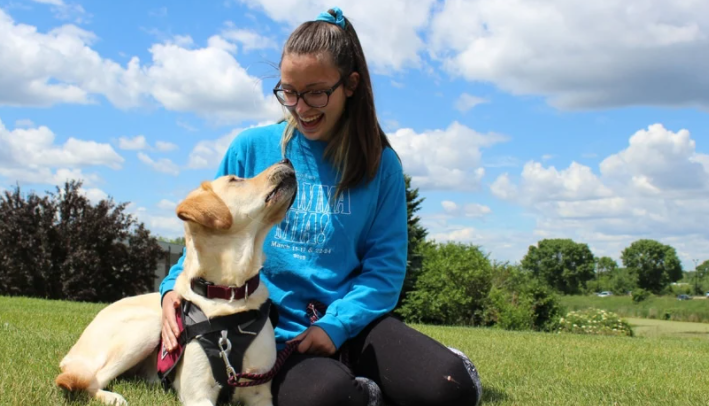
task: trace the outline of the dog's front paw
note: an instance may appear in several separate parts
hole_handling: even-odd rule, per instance
[[[115,406],[127,406],[128,402],[120,395],[116,393],[103,390],[99,390],[96,394],[96,398],[106,405]]]

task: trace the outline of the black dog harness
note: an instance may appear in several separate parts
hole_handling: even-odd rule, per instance
[[[269,319],[275,328],[278,316],[276,309],[269,298],[259,309],[208,319],[199,307],[192,302],[183,300],[180,307],[176,311],[176,320],[181,332],[178,338],[178,348],[170,354],[162,343],[158,359],[158,375],[165,390],[170,390],[174,373],[174,369],[183,355],[185,346],[194,339],[199,343],[207,355],[214,378],[221,386],[218,401],[227,403],[233,395],[234,386],[228,384],[241,372],[244,354],[257,335]]]

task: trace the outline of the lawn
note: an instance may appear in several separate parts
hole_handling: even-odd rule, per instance
[[[608,337],[526,332],[510,332],[491,329],[414,325],[418,329],[449,345],[458,347],[471,357],[480,371],[485,390],[484,405],[709,405],[706,392],[709,382],[706,370],[709,365],[709,348],[706,338],[686,338],[665,332],[673,329],[664,323],[655,328],[666,333],[635,337]],[[0,297],[0,405],[94,405],[98,403],[80,400],[69,403],[53,385],[59,361],[78,337],[84,327],[100,309],[101,305]],[[131,405],[179,405],[173,393],[164,393],[161,388],[128,381],[114,383],[113,389],[125,396]],[[685,331],[681,325],[675,332]]]
[[[616,296],[604,297],[575,295],[576,296],[561,296],[561,302],[569,311],[585,309],[591,307],[614,312],[623,317],[695,322],[709,323],[709,300],[702,298],[685,301],[679,301],[675,297],[659,296],[652,296],[639,303],[633,303],[631,296]]]
[[[695,338],[709,340],[709,323],[678,322],[636,318],[625,318],[630,323],[635,334],[642,337],[676,337]]]

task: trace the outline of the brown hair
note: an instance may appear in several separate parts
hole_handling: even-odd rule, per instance
[[[371,81],[365,57],[356,32],[350,21],[345,18],[345,28],[325,21],[309,21],[302,24],[290,35],[284,47],[281,59],[288,54],[318,54],[329,55],[345,81],[344,86],[352,86],[347,82],[352,72],[359,73],[359,82],[351,97],[347,98],[343,114],[325,151],[325,156],[335,164],[341,176],[336,195],[345,189],[354,187],[367,177],[370,181],[376,174],[380,164],[383,148],[391,146],[377,118]],[[291,116],[287,115],[287,124],[282,143],[284,155],[288,143],[292,138],[296,123]],[[328,10],[329,15],[335,16],[335,11]]]

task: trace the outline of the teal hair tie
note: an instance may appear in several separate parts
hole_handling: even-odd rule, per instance
[[[334,18],[330,13],[326,11],[321,13],[316,17],[315,21],[323,21],[338,25],[345,30],[346,23],[342,11],[339,7],[333,7],[332,10],[336,13]]]

